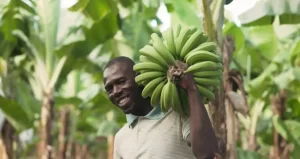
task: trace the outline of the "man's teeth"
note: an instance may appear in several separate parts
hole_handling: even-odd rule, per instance
[[[126,101],[127,100],[127,96],[126,98],[121,99],[119,103],[122,103]]]

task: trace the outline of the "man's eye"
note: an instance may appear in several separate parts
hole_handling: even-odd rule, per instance
[[[111,87],[105,87],[105,89],[108,93],[113,89]]]
[[[122,84],[126,82],[124,81],[126,80],[122,79],[120,81],[119,79],[119,84]]]

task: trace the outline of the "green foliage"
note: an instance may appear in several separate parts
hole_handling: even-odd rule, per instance
[[[229,22],[225,26],[223,31],[225,35],[229,35],[235,38],[236,47],[233,55],[234,57],[234,62],[240,70],[244,72],[251,71],[246,73],[252,74],[255,76],[260,73],[266,68],[268,64],[276,55],[278,51],[278,42],[277,37],[274,30],[272,26],[268,26],[246,27],[238,27],[234,24]],[[251,70],[248,70],[249,65],[251,66]]]
[[[138,0],[118,0],[120,4],[124,7],[130,7],[133,3],[137,1]]]
[[[243,159],[267,159],[256,152],[252,151],[248,151],[238,148],[237,151],[237,155],[238,153],[237,157]]]
[[[297,98],[297,95],[295,95],[291,97],[287,100],[288,109],[287,110],[287,115],[292,119],[294,119],[300,121],[300,99],[299,95]]]
[[[263,58],[269,61],[271,61],[277,53],[278,51],[278,42],[277,37],[274,30],[273,26],[261,26],[257,27],[254,27],[246,28],[243,30],[245,35],[247,38],[248,43],[253,46],[257,49],[257,54],[259,54],[262,56],[259,58]],[[254,57],[253,60],[253,61],[257,61]]]
[[[185,0],[171,1],[173,0],[164,0],[166,5],[168,6],[169,10],[170,13],[171,11],[172,21],[172,25],[178,24],[185,25],[189,26],[190,25],[198,27],[201,31],[202,29],[203,23],[202,25],[202,20],[199,16],[199,11],[197,11],[195,7],[187,1]],[[171,8],[173,9],[170,10],[170,7]]]
[[[273,119],[273,124],[275,128],[282,137],[290,143],[292,143],[294,147],[291,157],[294,158],[299,157],[300,153],[299,151],[300,149],[299,130],[300,123],[299,121],[297,122],[292,120],[288,120],[282,121],[278,116],[274,116]]]
[[[134,59],[137,60],[138,58],[139,50],[150,41],[150,36],[153,31],[146,19],[145,20],[145,16],[143,13],[139,14],[138,13],[130,16],[128,16],[125,20],[124,18],[124,23],[122,27],[124,37],[126,38],[127,43],[133,50],[134,55],[135,55]]]
[[[278,17],[279,19],[280,24],[298,24],[300,21],[299,19],[300,15],[299,9],[300,1],[277,0],[259,0],[254,6],[243,12],[238,15],[238,18],[241,23],[241,24],[249,26],[256,25],[265,25],[272,24],[275,18]]]
[[[275,15],[279,15],[278,12],[290,14],[289,9],[293,10],[295,6],[291,7],[275,7],[276,2],[282,6],[299,2],[281,1],[272,1],[272,6],[270,1],[259,1],[256,5],[254,12],[252,7],[249,11],[246,11],[237,18],[241,20],[242,26],[238,26],[231,22],[227,22],[223,30],[224,35],[230,35],[234,37],[236,47],[233,56],[231,67],[240,70],[244,77],[244,85],[248,94],[248,103],[250,107],[250,111],[255,113],[257,101],[262,101],[264,107],[256,121],[253,113],[249,114],[249,118],[239,118],[241,123],[246,126],[239,130],[246,133],[254,126],[257,144],[261,147],[254,154],[251,152],[241,152],[241,148],[238,151],[239,158],[261,158],[258,156],[254,157],[258,153],[264,156],[268,156],[273,145],[273,128],[291,144],[294,146],[291,152],[291,158],[296,158],[299,147],[299,133],[295,131],[297,130],[300,122],[299,115],[299,90],[299,68],[295,62],[299,52],[298,47],[299,33],[299,27],[296,25],[283,26],[278,23],[292,23],[297,22],[292,19],[282,19],[273,22]],[[283,116],[285,120],[281,120],[277,115],[276,117],[271,109],[271,97],[277,94],[282,90],[287,90],[287,95],[286,102],[282,103],[286,108]],[[248,145],[247,138],[241,137],[245,140],[241,141],[241,145]],[[266,9],[269,7],[273,7],[273,9]],[[282,13],[279,17],[283,18]],[[256,16],[261,15],[260,18]],[[251,126],[246,127],[247,124]],[[269,2],[268,6],[265,5]]]
[[[58,22],[61,16],[59,7],[60,1],[53,1],[45,0],[35,3],[11,0],[0,15],[0,45],[1,51],[0,55],[7,61],[7,65],[22,73],[11,79],[11,83],[15,83],[17,88],[15,92],[5,92],[6,96],[1,98],[1,109],[7,119],[19,132],[29,128],[37,128],[34,125],[39,118],[41,103],[44,93],[52,89],[53,93],[56,110],[67,106],[72,108],[71,131],[71,138],[76,142],[78,136],[83,143],[94,141],[98,131],[98,126],[101,121],[97,117],[111,110],[100,107],[104,101],[97,103],[93,103],[88,101],[94,94],[89,94],[85,95],[86,98],[78,96],[78,93],[84,94],[82,89],[88,89],[85,87],[76,87],[76,93],[63,97],[59,91],[66,81],[68,74],[74,70],[84,70],[87,72],[95,74],[101,74],[101,64],[96,64],[92,61],[88,57],[93,50],[110,39],[112,39],[120,28],[120,18],[116,4],[112,1],[91,1],[81,8],[82,3],[69,10],[77,11],[83,14],[78,21],[79,25],[74,25],[59,42],[57,37],[60,33],[60,28],[58,28]],[[8,81],[11,73],[6,67],[3,67],[1,62],[1,81]],[[22,55],[21,64],[10,63],[14,60],[14,55]],[[1,82],[1,91],[11,86]],[[116,121],[125,122],[117,117]],[[13,99],[8,99],[9,96],[17,97]],[[77,81],[81,79],[73,79],[72,82]],[[53,128],[57,133],[57,127]],[[101,89],[97,91],[103,92]],[[108,98],[104,100],[108,102]]]
[[[154,26],[151,26],[151,22],[159,25],[161,22],[156,15],[157,11],[160,6],[159,0],[146,0],[144,1],[138,1],[130,6],[129,11],[130,14],[126,16],[122,19],[122,25],[121,30],[124,37],[125,44],[129,46],[131,50],[128,51],[132,53],[133,54],[129,55],[121,52],[120,53],[127,56],[132,56],[132,57],[136,62],[138,59],[139,49],[140,49],[149,42],[150,38],[150,35],[154,32],[158,32]],[[112,57],[113,57],[117,56],[114,53]],[[118,43],[122,43],[123,42],[117,41]],[[112,49],[110,50],[114,50],[116,49]],[[120,46],[123,47],[125,46]]]
[[[91,28],[84,28],[84,32],[87,38],[88,38],[92,41],[90,41],[94,47],[98,45],[99,44],[103,43],[107,40],[113,37],[114,35],[118,30],[118,22],[117,18],[118,18],[116,14],[108,14],[106,17],[99,21],[93,24]],[[83,49],[80,47],[76,48],[79,49]]]
[[[28,84],[21,80],[17,80],[16,87],[16,100],[17,102],[27,114],[28,118],[32,121],[33,121],[35,116],[40,113],[40,106],[41,102],[36,99],[35,99],[33,95],[30,87]],[[23,117],[26,118],[26,117],[27,116]]]
[[[83,13],[86,17],[90,18],[94,21],[98,21],[102,19],[108,15],[108,14],[116,11],[116,5],[113,1],[103,0],[99,0],[95,1],[91,0],[79,0],[78,2],[68,9],[71,11],[78,11]]]
[[[1,103],[0,107],[2,111],[5,115],[6,119],[13,125],[15,129],[19,131],[27,129],[33,126],[32,123],[32,121],[22,106],[21,106],[13,100],[10,100],[0,96],[0,103]]]
[[[10,123],[19,131],[35,127],[34,123],[38,119],[43,93],[49,87],[53,92],[56,113],[61,108],[67,107],[71,108],[71,125],[70,140],[85,144],[95,144],[97,137],[110,135],[116,133],[126,121],[124,114],[110,102],[103,88],[103,67],[110,58],[122,55],[131,57],[138,62],[139,49],[149,43],[150,35],[154,32],[159,33],[162,22],[157,15],[159,7],[166,6],[171,17],[171,25],[180,24],[188,26],[192,25],[202,29],[203,24],[201,6],[195,1],[180,0],[176,1],[168,0],[150,0],[132,1],[120,0],[113,1],[107,0],[80,0],[66,11],[80,17],[63,35],[59,40],[60,29],[57,23],[67,23],[58,19],[64,16],[59,7],[59,1],[43,0],[34,2],[30,0],[11,0],[5,6],[0,8],[0,36],[1,76],[1,92],[5,93],[0,98],[0,108]],[[216,1],[211,5],[213,22],[217,25],[214,29],[216,32],[223,28],[223,34],[233,36],[235,40],[235,47],[231,67],[237,69],[242,73],[247,93],[250,114],[246,117],[239,116],[241,134],[247,134],[248,130],[256,135],[257,143],[260,147],[256,152],[246,150],[247,140],[244,136],[238,143],[237,158],[257,159],[267,157],[273,143],[272,134],[273,127],[295,148],[291,153],[292,158],[298,158],[300,147],[300,95],[300,43],[299,36],[300,31],[298,25],[289,25],[287,29],[282,29],[279,24],[290,24],[299,23],[299,1],[261,0],[255,6],[255,11],[251,8],[238,16],[242,26],[229,21],[223,26],[222,5],[223,1]],[[288,93],[285,105],[284,121],[272,114],[270,98],[284,88]],[[97,146],[92,149],[97,151]]]

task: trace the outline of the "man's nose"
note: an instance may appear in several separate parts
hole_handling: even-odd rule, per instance
[[[121,95],[121,91],[122,92],[120,87],[116,86],[118,87],[114,87],[113,94],[113,96],[117,97]]]

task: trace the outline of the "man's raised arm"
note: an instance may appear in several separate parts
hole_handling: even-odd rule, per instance
[[[215,158],[215,154],[217,150],[217,143],[215,134],[211,123],[207,112],[202,100],[202,98],[199,93],[199,91],[195,82],[192,75],[190,74],[185,74],[181,80],[180,85],[187,91],[188,95],[188,100],[190,108],[190,134],[188,137],[188,143],[191,147],[193,153],[197,159],[213,159]]]

